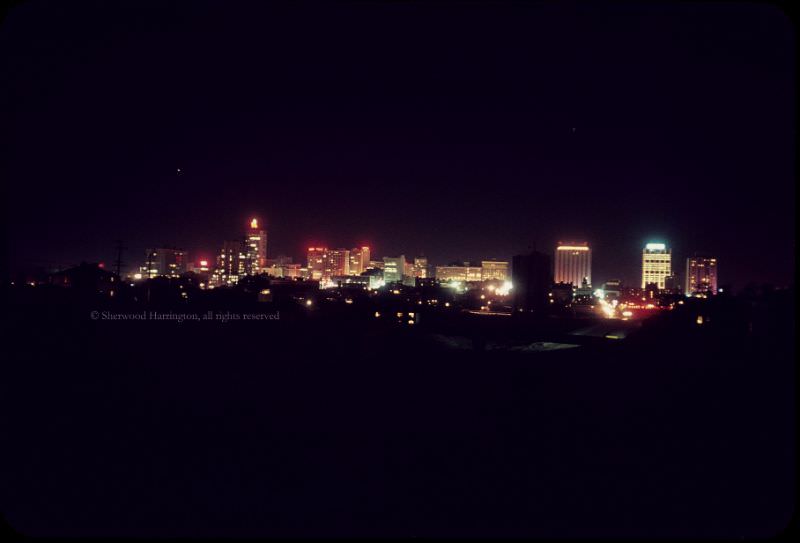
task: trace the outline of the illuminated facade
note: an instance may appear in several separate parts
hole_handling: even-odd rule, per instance
[[[241,241],[235,240],[224,242],[223,247],[217,259],[217,267],[213,279],[214,283],[220,285],[224,284],[229,285],[237,283],[240,277],[246,274],[246,258],[245,245]]]
[[[423,278],[428,278],[428,261],[426,257],[415,257],[413,267],[413,273],[414,277]]]
[[[665,277],[672,275],[671,262],[671,249],[668,249],[664,243],[647,243],[643,251],[642,262],[642,275],[641,288],[645,288],[649,284],[656,284],[658,289],[665,289]]]
[[[261,273],[266,267],[267,243],[267,232],[259,227],[258,219],[254,218],[250,222],[248,230],[245,237],[245,273],[249,275],[255,275]]]
[[[441,282],[456,281],[460,281],[465,282],[467,278],[467,269],[463,266],[436,266],[435,271],[436,279]]]
[[[688,295],[699,293],[706,293],[717,294],[717,258],[701,257],[694,256],[687,259],[685,287],[685,293]]]
[[[404,274],[406,261],[404,254],[397,257],[383,257],[383,278],[385,285],[394,282],[401,282]]]
[[[327,251],[324,260],[323,280],[329,280],[334,276],[344,276],[349,275],[350,255],[350,251],[346,249],[332,249]]]
[[[370,258],[370,248],[365,246],[358,248],[354,248],[350,250],[349,265],[349,275],[359,275],[369,268]]]
[[[586,279],[588,285],[591,286],[591,252],[590,248],[586,242],[559,242],[555,252],[554,273],[554,283],[571,283],[575,289],[582,285],[582,280]]]
[[[155,248],[146,250],[146,263],[141,269],[142,276],[150,278],[159,276],[178,277],[187,270],[187,253],[183,250],[172,248]]]
[[[327,248],[323,247],[309,247],[307,254],[307,266],[308,278],[318,281],[322,279],[325,267]]]
[[[508,279],[509,275],[509,263],[506,261],[482,261],[481,266],[481,280],[484,281],[495,280],[504,281]]]
[[[450,265],[448,266],[438,266],[435,268],[436,272],[436,279],[441,282],[457,281],[466,282],[478,282],[482,281],[482,267],[476,266],[464,265],[460,266],[456,265]]]

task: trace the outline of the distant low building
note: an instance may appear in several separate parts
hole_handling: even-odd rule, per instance
[[[481,280],[484,281],[495,280],[504,281],[508,280],[509,274],[509,261],[486,260],[481,262]]]
[[[67,288],[72,288],[83,293],[106,295],[113,297],[119,281],[119,277],[114,273],[101,268],[97,263],[92,264],[83,262],[78,266],[64,270],[51,274],[48,278],[48,283],[55,286]]]
[[[474,266],[464,262],[462,265],[458,265],[436,266],[435,273],[436,279],[441,282],[448,282],[452,281],[465,282],[478,282],[482,281],[482,268],[479,266]]]

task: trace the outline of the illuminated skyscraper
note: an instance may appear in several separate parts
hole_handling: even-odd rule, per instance
[[[555,252],[554,275],[554,283],[571,283],[575,289],[581,286],[583,279],[586,279],[588,285],[591,286],[591,251],[587,242],[559,242]]]
[[[653,283],[656,284],[658,289],[665,289],[665,278],[672,274],[671,263],[671,249],[668,249],[664,243],[647,243],[643,251],[642,264],[642,278],[641,287],[645,288],[647,284]]]
[[[495,280],[504,281],[508,279],[509,273],[508,275],[509,263],[506,261],[482,261],[481,266],[481,281]]]
[[[346,249],[332,249],[327,251],[324,259],[323,278],[327,280],[335,276],[344,276],[349,275],[350,251]]]
[[[323,247],[309,247],[307,255],[307,269],[310,278],[318,281],[322,279],[325,268],[327,248]]]
[[[717,294],[717,262],[716,258],[694,256],[687,259],[685,293],[688,295],[699,293],[706,293]]]
[[[217,268],[214,273],[213,282],[216,284],[225,284],[229,285],[237,283],[240,277],[246,274],[246,260],[245,245],[242,241],[236,240],[224,242],[222,249],[217,259]]]
[[[246,233],[245,250],[245,273],[249,275],[254,275],[258,274],[266,267],[267,243],[267,232],[259,227],[258,220],[253,218]]]
[[[402,281],[402,277],[404,273],[406,260],[404,254],[397,257],[384,257],[383,260],[384,265],[383,270],[383,276],[385,284]]]
[[[359,275],[369,268],[370,256],[370,248],[365,246],[358,248],[354,248],[350,250],[349,265],[349,275]]]

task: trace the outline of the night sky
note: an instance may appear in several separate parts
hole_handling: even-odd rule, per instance
[[[250,215],[260,216],[269,231],[269,257],[287,253],[299,260],[308,244],[350,247],[369,243],[375,256],[425,254],[432,263],[510,256],[534,248],[551,251],[557,240],[584,239],[592,244],[594,283],[617,277],[638,287],[642,246],[648,241],[667,241],[682,277],[685,255],[702,250],[720,258],[720,283],[791,283],[794,271],[794,170],[795,124],[794,31],[788,18],[771,5],[704,3],[646,4],[406,3],[30,2],[12,9],[0,32],[6,207],[12,268],[114,259],[114,239],[125,240],[128,266],[141,263],[145,246],[166,244],[186,248],[196,256],[211,256],[225,240],[242,234]]]

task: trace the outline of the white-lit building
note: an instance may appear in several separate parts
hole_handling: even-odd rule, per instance
[[[405,270],[406,262],[404,254],[397,257],[383,257],[383,279],[386,284],[402,281]]]
[[[587,242],[559,242],[555,252],[554,265],[554,283],[571,283],[575,289],[580,287],[585,278],[587,283],[591,287],[591,251]]]
[[[481,261],[481,280],[484,281],[496,280],[501,281],[506,281],[509,277],[509,262],[505,261]]]
[[[435,269],[436,277],[437,281],[442,282],[458,281],[463,282],[478,282],[482,281],[483,272],[481,266],[471,266],[467,264],[459,266],[460,265],[438,266]]]
[[[664,243],[647,243],[643,251],[642,262],[642,277],[641,288],[645,288],[649,284],[656,284],[658,289],[665,289],[665,277],[672,275],[671,260],[671,249],[667,248]]]

